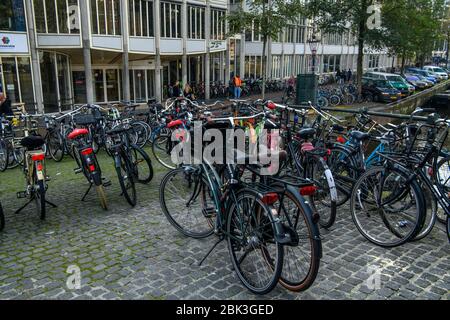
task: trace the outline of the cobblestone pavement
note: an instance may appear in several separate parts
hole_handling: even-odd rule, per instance
[[[339,218],[333,230],[323,233],[323,256],[318,277],[312,288],[302,293],[290,293],[279,286],[265,297],[254,296],[241,285],[233,270],[225,244],[221,244],[200,268],[196,265],[213,243],[213,238],[201,241],[182,237],[167,222],[160,209],[158,198],[158,186],[163,174],[160,169],[151,185],[138,187],[139,204],[132,210],[119,194],[118,184],[112,170],[110,159],[102,157],[100,161],[106,174],[114,184],[107,189],[110,211],[102,211],[93,192],[84,204],[79,201],[84,191],[85,183],[82,177],[71,172],[73,165],[70,158],[59,164],[49,162],[49,172],[52,178],[47,198],[59,205],[58,209],[49,209],[47,221],[40,221],[31,209],[19,215],[12,214],[23,201],[15,199],[15,194],[23,184],[21,173],[17,170],[0,173],[0,197],[5,209],[7,221],[6,229],[0,233],[0,299],[232,299],[450,299],[450,246],[440,225],[426,240],[389,250],[377,247],[364,240],[353,225],[347,209],[338,210]],[[81,289],[69,290],[66,284],[69,274],[66,269],[73,265],[79,266],[82,276]],[[380,288],[372,290],[367,286],[369,277],[374,276],[371,267],[379,271]]]

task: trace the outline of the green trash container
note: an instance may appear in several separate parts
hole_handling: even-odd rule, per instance
[[[318,83],[318,76],[314,74],[300,74],[297,76],[296,95],[296,104],[299,105],[308,103],[310,100],[314,104],[316,103]]]

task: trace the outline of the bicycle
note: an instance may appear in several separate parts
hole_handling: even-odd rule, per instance
[[[3,210],[3,209],[0,201],[0,231],[2,231],[4,229],[5,225],[5,218]]]
[[[95,186],[96,192],[101,206],[104,210],[108,210],[105,187],[110,185],[110,182],[103,182],[101,170],[92,146],[92,143],[89,139],[89,130],[85,128],[79,128],[73,130],[67,137],[72,143],[72,153],[76,162],[78,167],[73,171],[77,174],[82,172],[90,185],[80,201],[84,201],[92,187]],[[79,117],[76,121],[79,125],[91,123],[93,118],[88,116],[84,118]]]

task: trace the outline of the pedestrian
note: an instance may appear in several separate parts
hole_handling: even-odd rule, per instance
[[[344,84],[346,75],[343,69],[342,71],[341,69],[340,73],[341,77],[340,75],[339,83],[340,85]]]
[[[233,80],[234,90],[234,98],[236,99],[240,99],[241,93],[242,80],[241,79],[239,75],[236,75]]]
[[[234,77],[235,76],[231,77],[228,84],[229,96],[229,97],[233,96],[234,98]]]
[[[351,82],[352,80],[352,72],[350,68],[347,72],[347,78],[348,80],[346,81]]]
[[[185,97],[191,100],[195,100],[195,96],[194,98],[192,87],[187,83],[186,83],[183,90],[183,93]]]
[[[287,85],[288,86],[287,89],[287,96],[290,97],[290,95],[294,92],[295,88],[295,78],[292,74],[291,76],[288,80]]]
[[[336,72],[335,79],[336,77],[336,82],[339,83],[341,78],[341,72],[339,68]]]
[[[0,92],[0,117],[8,116],[12,116],[13,114],[11,105],[11,101],[5,94]]]
[[[180,97],[182,94],[180,86],[180,82],[178,81],[176,81],[173,87],[173,97]]]

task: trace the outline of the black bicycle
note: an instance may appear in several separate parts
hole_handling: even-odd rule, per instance
[[[4,229],[5,225],[5,219],[3,209],[0,201],[0,231]]]

